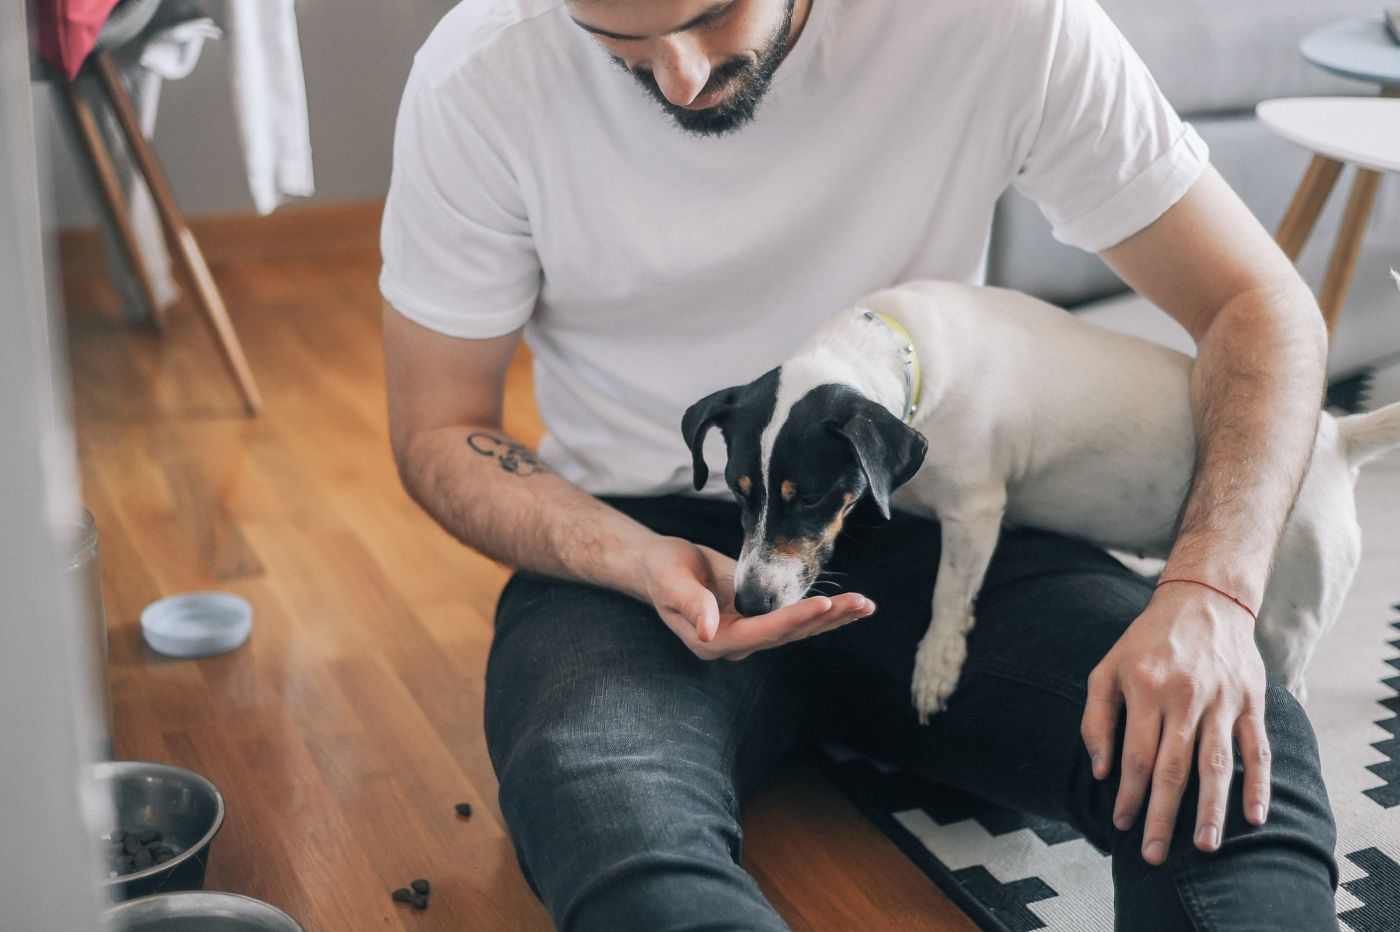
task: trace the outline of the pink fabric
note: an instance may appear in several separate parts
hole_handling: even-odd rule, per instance
[[[50,65],[63,73],[71,80],[76,77],[82,65],[95,46],[99,33],[119,0],[36,0],[35,42],[39,53]]]

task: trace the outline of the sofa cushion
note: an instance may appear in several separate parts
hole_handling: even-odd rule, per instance
[[[1298,50],[1299,39],[1316,28],[1346,17],[1372,16],[1380,23],[1380,0],[1099,0],[1102,7],[1142,57],[1168,99],[1183,116],[1249,110],[1264,99],[1289,96],[1374,93],[1374,87],[1332,76],[1305,62]]]

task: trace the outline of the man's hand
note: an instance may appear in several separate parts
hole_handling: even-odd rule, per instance
[[[1146,609],[1090,675],[1082,731],[1096,778],[1103,779],[1110,773],[1120,706],[1127,706],[1120,786],[1114,810],[1114,824],[1121,831],[1134,825],[1151,784],[1141,853],[1146,861],[1157,866],[1165,862],[1181,799],[1190,774],[1193,752],[1199,743],[1200,793],[1194,840],[1199,850],[1214,851],[1220,845],[1233,767],[1232,735],[1238,742],[1244,763],[1244,803],[1246,819],[1257,826],[1265,821],[1270,799],[1270,752],[1264,724],[1265,673],[1247,613],[1217,594],[1183,585],[1159,589]]]
[[[876,605],[857,593],[844,593],[832,597],[814,596],[762,616],[744,617],[735,610],[733,580],[735,561],[713,550],[676,538],[665,537],[648,547],[643,569],[645,593],[669,628],[701,659],[741,660],[755,651],[820,634],[873,614]]]

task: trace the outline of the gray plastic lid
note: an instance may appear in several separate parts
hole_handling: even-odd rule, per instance
[[[252,607],[247,600],[235,594],[217,591],[204,591],[178,594],[157,600],[146,607],[141,614],[141,624],[144,640],[154,651],[170,656],[184,658],[206,657],[231,651],[242,645],[249,637],[252,626]]]

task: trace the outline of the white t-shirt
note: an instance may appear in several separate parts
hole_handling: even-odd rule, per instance
[[[1092,252],[1114,245],[1151,223],[1182,196],[1207,163],[1206,146],[1166,103],[1140,60],[1093,0],[814,0],[802,34],[778,70],[752,124],[717,139],[688,134],[575,23],[561,0],[467,0],[448,13],[416,56],[401,105],[382,233],[381,291],[396,310],[421,325],[455,337],[487,338],[521,328],[533,352],[539,408],[548,432],[540,454],[559,474],[595,494],[657,494],[691,489],[691,459],[678,429],[685,407],[716,389],[749,381],[781,362],[818,324],[865,293],[917,277],[981,283],[995,200],[1011,184],[1039,204],[1060,240]],[[713,468],[710,491],[723,494],[722,469]]]

